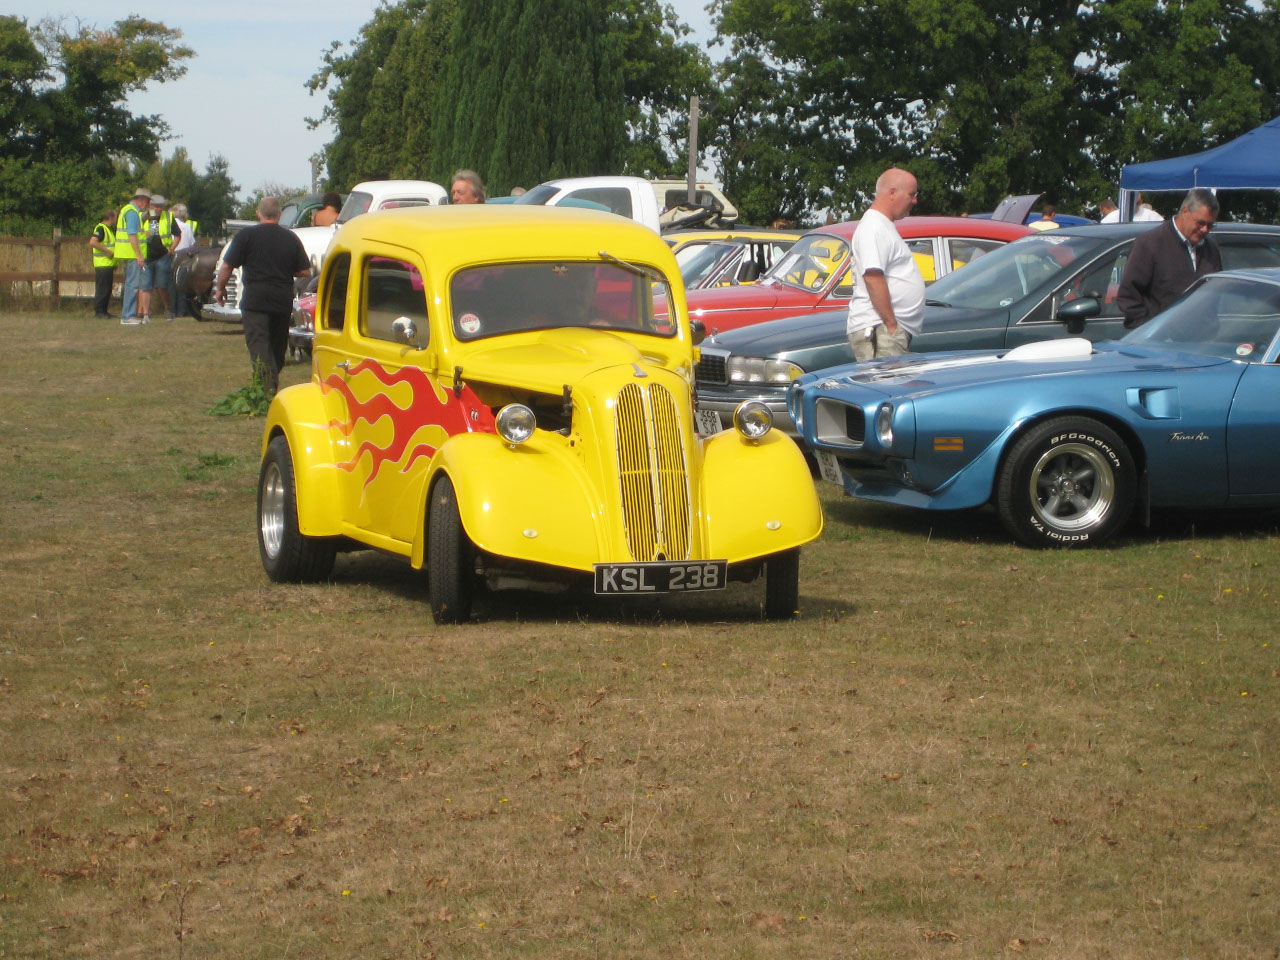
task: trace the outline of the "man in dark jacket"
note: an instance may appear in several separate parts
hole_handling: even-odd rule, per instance
[[[1188,192],[1175,216],[1138,237],[1134,243],[1126,263],[1117,298],[1125,319],[1125,328],[1135,328],[1167,308],[1196,278],[1222,270],[1221,253],[1208,236],[1217,218],[1219,204],[1212,192],[1202,188],[1194,188]]]

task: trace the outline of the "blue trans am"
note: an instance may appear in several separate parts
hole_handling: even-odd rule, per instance
[[[970,508],[992,502],[1010,535],[1030,546],[1085,546],[1103,543],[1125,525],[1137,508],[1280,506],[1280,269],[1227,272],[1204,278],[1162,314],[1118,340],[1096,342],[1076,337],[1026,344],[1004,351],[959,351],[898,357],[836,367],[799,377],[788,391],[788,408],[803,437],[816,454],[823,479],[840,484],[850,496],[934,510]]]

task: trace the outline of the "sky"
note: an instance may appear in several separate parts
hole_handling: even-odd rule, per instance
[[[47,17],[63,20],[72,30],[77,23],[102,30],[132,13],[183,31],[182,43],[195,51],[181,80],[152,85],[128,101],[135,115],[158,115],[168,123],[172,136],[161,148],[165,158],[182,146],[199,173],[214,155],[224,155],[243,198],[262,186],[303,187],[311,183],[311,158],[334,136],[329,124],[309,131],[305,119],[318,117],[328,100],[323,92],[311,96],[304,83],[321,68],[323,54],[335,40],[348,44],[371,18],[379,0],[234,0],[176,4],[166,0],[135,0],[127,6],[82,0],[11,0],[3,12],[25,19],[31,27]],[[694,41],[705,43],[712,35],[704,0],[668,0],[684,22],[695,29]]]

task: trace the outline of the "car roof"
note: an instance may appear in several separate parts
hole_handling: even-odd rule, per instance
[[[747,239],[795,239],[804,234],[806,230],[800,229],[770,228],[735,225],[727,228],[695,228],[664,231],[663,237],[669,240],[700,239],[718,240]]]
[[[334,241],[335,249],[366,241],[399,245],[418,250],[429,262],[447,272],[458,266],[480,263],[558,259],[599,259],[600,250],[624,260],[634,260],[662,267],[669,276],[677,273],[671,249],[651,229],[615,214],[579,208],[478,204],[412,207],[373,212],[353,218],[341,227]]]
[[[1041,234],[1045,236],[1079,236],[1127,239],[1157,227],[1166,221],[1155,221],[1096,224],[1075,226],[1065,226]],[[1227,221],[1218,221],[1210,235],[1211,240],[1214,232],[1229,231],[1235,233],[1280,236],[1280,225],[1250,223]]]
[[[1204,279],[1209,280],[1234,279],[1243,279],[1264,283],[1275,286],[1280,286],[1280,267],[1237,269],[1206,275]],[[1280,228],[1276,228],[1276,232],[1280,235]]]
[[[911,216],[895,222],[900,235],[906,238],[914,238],[928,236],[950,236],[986,239],[1010,240],[1035,232],[1024,225],[979,218],[944,216]],[[851,238],[860,221],[847,221],[842,223],[827,225],[810,230],[810,234],[829,234],[839,236],[847,240]]]

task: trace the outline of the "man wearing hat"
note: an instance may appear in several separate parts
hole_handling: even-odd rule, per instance
[[[125,263],[125,275],[121,313],[121,324],[136,325],[142,322],[138,309],[140,279],[147,260],[140,239],[143,235],[142,213],[148,209],[152,192],[139,186],[130,202],[121,209],[116,223],[114,256],[117,261]]]
[[[170,247],[172,243],[172,214],[165,209],[167,202],[166,198],[158,193],[151,197],[148,223],[146,229],[146,262],[140,283],[140,293],[146,294],[146,303],[139,302],[144,322],[148,322],[152,308],[158,310],[163,309],[168,320],[173,320],[171,289],[172,281],[172,259],[170,255]]]

